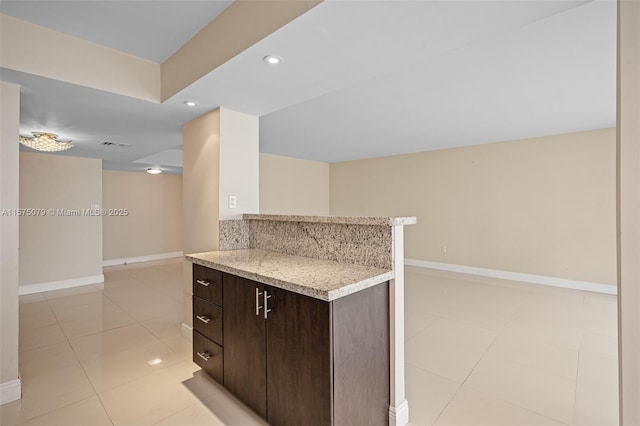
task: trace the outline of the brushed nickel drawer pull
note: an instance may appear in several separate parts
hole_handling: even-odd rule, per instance
[[[210,283],[209,281],[201,280],[196,280],[197,283],[202,285],[206,287],[207,287],[211,284]]]
[[[207,324],[211,321],[211,318],[207,316],[203,316],[199,315],[195,317],[204,323]]]
[[[206,352],[197,352],[197,355],[205,361],[205,362],[209,360],[211,356],[208,352],[204,351]]]
[[[256,316],[259,316],[260,309],[264,308],[262,307],[264,306],[260,306],[260,295],[264,294],[258,290],[260,289],[256,288],[255,291],[255,306]]]
[[[272,311],[268,307],[268,299],[272,297],[271,295],[268,295],[268,293],[266,289],[265,288],[264,295],[264,318],[265,320],[268,319],[268,313]]]

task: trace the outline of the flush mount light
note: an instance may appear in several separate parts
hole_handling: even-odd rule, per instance
[[[197,103],[193,101],[184,101],[184,104],[189,107],[193,107],[197,106]]]
[[[280,63],[283,59],[280,57],[272,55],[268,55],[263,58],[263,60],[264,62],[270,65],[276,65]]]
[[[158,358],[156,358],[149,360],[147,363],[148,365],[153,366],[161,364],[163,362],[162,359]]]
[[[20,136],[19,141],[21,144],[37,151],[50,152],[58,152],[67,150],[73,147],[72,141],[57,141],[58,135],[52,133],[42,132],[32,132],[33,137]]]
[[[146,172],[150,174],[154,174],[154,175],[162,173],[162,169],[158,167],[150,167],[146,169]]]

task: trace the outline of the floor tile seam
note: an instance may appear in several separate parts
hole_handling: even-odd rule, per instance
[[[59,319],[57,314],[56,313],[56,309],[60,309],[64,311],[75,308],[84,307],[88,305],[96,304],[101,303],[100,301],[96,302],[97,301],[90,301],[88,302],[84,302],[67,306],[64,306],[56,308],[50,304],[49,305],[52,312],[55,317]],[[96,292],[86,293],[88,294],[101,293],[98,291],[94,291]],[[104,297],[104,295],[101,296]],[[67,297],[69,296],[64,296]],[[60,299],[62,298],[57,298]]]
[[[165,339],[161,338],[158,334],[155,333],[143,323],[150,321],[154,319],[163,318],[161,317],[157,317],[155,318],[147,319],[143,321],[138,321],[139,324],[161,343],[170,348],[174,352],[176,352],[171,348],[166,344],[166,340],[172,340],[170,339]]]
[[[532,340],[529,341],[531,341],[540,343],[557,348],[562,349],[576,351],[580,351],[579,344],[577,348],[576,347],[572,347],[561,345],[563,344],[558,344],[551,340],[541,339],[536,339]],[[507,338],[512,338],[507,334],[503,334],[500,336]]]
[[[107,416],[111,424],[111,425],[115,425],[115,423],[111,415],[107,409],[107,407],[105,406],[100,394],[101,393],[96,393],[96,397],[97,397],[100,404]]]
[[[107,328],[93,332],[72,337],[69,337],[66,333],[63,327],[61,325],[61,328],[63,332],[71,344],[72,339],[73,340],[77,340],[85,338],[99,334],[111,331],[133,325],[134,324],[133,322],[128,324],[120,325],[111,328]]]
[[[487,363],[497,363],[502,366],[510,364],[514,366],[519,368],[531,370],[539,375],[556,377],[565,381],[571,382],[575,385],[577,385],[577,378],[568,377],[565,375],[555,373],[543,370],[540,369],[522,362],[510,360],[487,360]]]
[[[534,344],[537,346],[539,345],[548,346],[552,348],[557,349],[564,351],[569,351],[577,353],[582,352],[586,352],[579,349],[569,348],[565,346],[557,345],[547,341],[530,340],[530,339],[518,337],[519,336],[513,336],[506,334],[499,334],[496,338],[496,340],[501,339],[499,340],[517,341],[515,342]]]
[[[19,332],[22,331],[22,332],[26,331],[28,332],[43,329],[41,328],[51,327],[56,325],[60,326],[60,323],[57,318],[56,319],[54,315],[55,321],[55,323],[34,327],[33,328],[29,327],[28,329],[19,330]]]
[[[155,426],[173,416],[183,411],[192,407],[196,407],[196,403],[195,402],[185,407],[183,407],[172,413],[158,420],[153,423],[151,423],[151,426]]]
[[[559,419],[538,412],[510,401],[494,396],[475,387],[471,385],[468,385],[469,387],[493,398],[504,402],[509,404],[517,406],[528,411],[533,412],[544,417],[560,423],[566,425],[566,423]],[[564,381],[567,381],[572,383],[574,387],[574,394],[577,388],[577,381],[569,379],[565,377],[560,376],[556,374],[546,373],[542,373],[536,372],[539,374],[544,374],[558,378]],[[473,372],[477,367],[477,366],[484,357],[484,354],[483,356],[466,378],[463,384],[464,385]],[[574,396],[574,405],[575,403],[575,394]]]
[[[465,384],[469,378],[476,369],[480,363],[485,357],[486,355],[489,351],[494,345],[496,340],[497,340],[497,333],[492,339],[491,341],[478,360],[473,367],[465,377],[461,385],[461,386]]]
[[[135,378],[126,382],[127,383],[122,383],[118,385],[107,389],[103,389],[102,391],[95,393],[99,396],[109,393],[117,392],[120,388],[134,384],[136,382],[149,379],[152,376],[156,376],[161,373],[166,372],[167,369],[174,367],[181,363],[185,362],[181,357],[178,362],[166,367],[159,370],[151,371],[151,372],[140,377]]]
[[[545,418],[554,422],[567,426],[571,426],[571,423],[566,423],[560,420],[547,415],[536,411],[532,409],[496,396],[474,386],[469,384],[466,385],[467,387],[489,398],[499,401],[503,403],[526,411]]]
[[[580,349],[579,352],[585,354],[598,357],[608,359],[606,360],[611,361],[617,363],[619,361],[617,356],[610,356],[606,354],[601,352],[597,352],[589,350],[584,350]]]
[[[458,386],[456,390],[444,406],[439,412],[432,423],[430,424],[432,425],[436,424],[439,419],[449,406],[462,387],[462,383],[458,384],[457,381]]]
[[[77,365],[81,364],[69,340],[67,339],[65,343],[68,345],[72,353]],[[30,349],[26,349],[29,350],[33,350],[37,349],[42,350],[51,346],[58,345],[64,342],[61,341],[59,342],[58,342],[43,346]],[[61,367],[62,368],[72,367],[74,365],[67,365],[69,366]],[[46,373],[44,374],[39,374],[38,376],[44,375],[48,374]]]
[[[79,319],[69,320],[64,320],[58,319],[58,324],[62,327],[63,324],[68,324],[82,322],[86,322],[86,320]],[[110,312],[117,312],[117,310],[114,310]],[[121,308],[117,307],[115,308],[119,309]],[[89,306],[87,305],[82,305],[85,306]],[[97,303],[101,303],[103,302],[99,302]]]
[[[407,361],[405,361],[405,364],[407,364],[421,371],[435,376],[441,379],[445,380],[449,382],[452,382],[460,386],[462,385],[462,382],[446,377],[441,374],[437,373],[415,364]]]
[[[476,325],[470,321],[463,321],[453,316],[443,316],[443,315],[430,312],[420,311],[420,313],[436,317],[436,320],[432,321],[428,326],[421,330],[421,333],[425,329],[432,326],[438,320],[445,320],[454,322],[465,327],[470,327],[479,329],[493,333],[498,333],[504,329],[504,325],[499,331],[485,327]]]
[[[35,416],[26,418],[21,422],[17,425],[21,425],[23,424],[44,416],[48,415],[56,411],[61,409],[66,408],[77,403],[85,401],[95,396],[96,396],[95,392],[93,395],[86,397],[52,409],[44,413],[39,414]]]
[[[166,369],[176,365],[185,360],[169,346],[165,343],[161,341],[157,341],[142,345],[135,346],[138,348],[144,348],[159,343],[176,357],[176,361],[170,364],[164,365],[160,368],[149,371],[141,376],[134,378],[115,386],[109,388],[105,388],[100,391],[102,393],[112,390],[122,385],[128,384],[140,379],[147,377],[155,373]],[[119,351],[113,352],[109,355],[114,355],[120,352],[126,352],[124,351]],[[90,361],[95,361],[101,358],[95,358]]]
[[[152,334],[140,323],[136,321],[135,323],[126,324],[113,328],[107,330],[103,330],[98,332],[83,336],[72,339],[77,340],[104,333],[113,331],[122,328],[129,327],[135,324],[139,325],[147,331],[151,336],[156,337]],[[71,340],[68,339],[70,345],[80,364],[83,364],[83,362],[90,362],[103,357],[103,355],[97,357],[93,357],[85,360],[80,360],[72,344],[71,345]],[[113,351],[111,352],[107,352],[107,354],[114,354],[123,351]],[[133,347],[145,346],[147,344],[137,344]],[[130,349],[131,347],[127,348]]]
[[[576,413],[577,392],[578,390],[578,375],[580,367],[581,353],[581,351],[578,351],[578,361],[576,365],[576,375],[574,393],[572,414],[572,423],[575,423]]]
[[[71,345],[69,340],[68,337],[64,331],[64,330],[58,320],[56,318],[56,324],[52,324],[45,326],[35,328],[31,330],[38,330],[43,328],[56,326],[59,328],[67,342]],[[44,347],[52,345],[61,343],[63,341],[59,341],[46,345],[37,346],[33,347],[30,347],[26,349],[22,348],[23,349],[19,348],[19,353],[22,352],[36,349],[40,349]],[[24,330],[22,331],[19,330],[19,338],[21,334],[24,334]]]

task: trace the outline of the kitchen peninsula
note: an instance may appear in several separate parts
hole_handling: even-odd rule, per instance
[[[404,398],[403,341],[403,226],[417,223],[415,218],[381,218],[244,215],[241,220],[220,221],[220,251],[194,254],[185,257],[193,263],[193,358],[207,373],[270,423],[276,425],[406,424],[409,409]]]

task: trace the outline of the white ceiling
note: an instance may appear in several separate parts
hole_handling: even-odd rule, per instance
[[[105,168],[139,170],[144,164],[133,161],[181,146],[181,124],[219,105],[260,116],[260,149],[264,152],[332,162],[615,126],[615,2],[611,0],[586,1],[485,1],[335,1],[327,0],[242,53],[160,105],[2,69],[0,79],[23,85],[21,131],[50,130],[75,140],[77,146],[67,154],[106,159]],[[273,68],[261,62],[266,53],[284,56],[283,64]],[[96,143],[103,140],[132,144],[129,148],[102,149]],[[175,165],[174,151],[140,161],[167,161]],[[187,109],[182,102],[191,98],[200,104],[194,109]],[[152,9],[160,2],[149,2],[146,7]],[[31,20],[26,12],[19,18]]]
[[[229,5],[233,0],[204,1],[200,0],[131,0],[127,1],[115,0],[74,0],[70,1],[2,0],[0,4],[0,12],[42,26],[159,63],[166,59]]]

